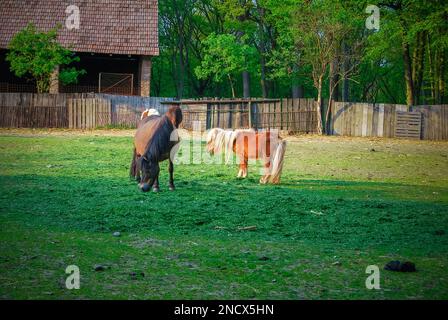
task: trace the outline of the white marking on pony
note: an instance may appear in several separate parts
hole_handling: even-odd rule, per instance
[[[154,109],[146,109],[146,110],[142,112],[141,116],[141,120],[145,119],[144,118],[156,115],[156,116],[160,116],[160,112],[159,114],[158,110]]]

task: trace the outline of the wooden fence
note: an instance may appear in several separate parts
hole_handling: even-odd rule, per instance
[[[190,100],[163,102],[161,103],[168,106],[175,105],[180,105],[183,111],[183,128],[191,130],[194,122],[199,123],[202,129],[209,129],[215,127],[236,129],[237,128],[275,129],[292,131],[299,133],[315,133],[317,130],[317,115],[314,104],[312,99],[241,99],[239,100]]]
[[[428,105],[424,106],[416,106],[410,107],[410,111],[414,111],[422,113],[422,129],[421,138],[425,140],[448,140],[448,105]]]
[[[147,108],[154,108],[163,114],[172,105],[181,105],[184,117],[183,128],[192,129],[195,121],[201,124],[202,130],[214,127],[229,128],[254,128],[259,129],[268,128],[300,133],[315,133],[317,128],[317,114],[313,99],[287,99],[189,100],[175,101],[171,98],[149,98],[134,96],[122,96],[102,94],[64,94],[0,93],[0,127],[47,127],[88,129],[109,126],[135,127],[143,110]],[[383,137],[400,137],[430,140],[448,140],[448,105],[422,106],[409,106],[401,105],[335,102],[332,104],[330,129],[332,135]]]
[[[448,140],[448,105],[424,106],[415,106],[409,107],[405,105],[383,104],[354,103],[334,102],[332,108],[331,134],[335,135],[354,136],[386,137],[390,138],[397,137],[412,138],[428,140]],[[421,120],[419,123],[419,112],[421,116]]]
[[[313,99],[281,99],[274,102],[260,103],[255,104],[255,108],[251,111],[254,113],[252,127],[257,128],[271,128],[290,131],[298,133],[313,133],[317,132],[317,117],[316,106]]]
[[[135,127],[143,110],[147,108],[154,108],[158,110],[162,113],[166,112],[167,106],[161,104],[162,101],[173,100],[169,98],[149,98],[133,96],[122,96],[103,94],[56,94],[12,93],[0,93],[0,127],[9,127],[18,128],[22,127],[59,128],[69,128],[90,129],[99,127],[114,126]]]
[[[0,94],[0,127],[58,127],[63,128],[67,127],[66,98],[60,95],[55,95],[43,94],[39,95],[30,93],[9,93],[5,94]]]
[[[111,105],[110,100],[102,98],[67,98],[67,114],[68,126],[69,128],[92,129],[98,127],[103,127],[109,125],[111,122]]]

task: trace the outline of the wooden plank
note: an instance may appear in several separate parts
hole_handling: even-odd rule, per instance
[[[331,134],[334,135],[338,135],[337,129],[338,117],[338,112],[340,108],[340,102],[335,102],[334,105],[333,109],[331,111]]]
[[[93,127],[96,128],[98,127],[97,120],[97,111],[99,100],[100,99],[95,99],[93,102],[92,119]]]
[[[368,109],[368,104],[363,104],[362,107],[362,113],[361,130],[361,134],[364,138],[365,137],[368,135],[368,113],[369,107]]]
[[[90,99],[88,98],[84,99],[83,98],[85,109],[85,127],[86,129],[90,129],[90,114],[89,110],[90,106]]]
[[[345,113],[345,108],[346,102],[341,102],[340,109],[339,120],[338,118],[337,126],[338,134],[342,136],[344,135],[344,131]]]
[[[69,99],[67,101],[68,120],[69,128],[71,129],[75,128],[73,126],[73,106],[72,101],[73,100]]]
[[[377,136],[379,137],[383,137],[384,133],[384,104],[379,104],[378,107],[378,112],[377,131]]]
[[[345,123],[344,128],[345,128],[344,133],[345,136],[351,136],[351,127],[352,105],[349,101],[349,103],[347,103],[345,110],[345,115],[344,119]]]
[[[442,112],[442,139],[444,140],[448,140],[448,105],[443,105],[441,106]]]
[[[390,115],[391,113],[390,106],[389,104],[385,104],[384,107],[384,112],[383,131],[383,137],[390,137]]]
[[[83,106],[84,106],[83,100],[82,98],[78,98],[77,101],[78,105],[79,119],[78,128],[80,129],[84,129],[84,122],[85,124],[84,117],[84,110]]]
[[[351,136],[351,126],[352,120],[351,122],[352,116],[352,105],[351,103],[347,103],[345,110],[345,114],[344,121],[345,119],[345,124],[344,129],[345,127],[344,135],[347,136]]]
[[[441,119],[442,121],[441,114],[441,107],[442,106],[439,105],[435,106],[435,110],[436,124],[435,128],[436,134],[436,140],[442,140],[442,130]]]
[[[345,107],[346,103],[345,102],[341,102],[339,105],[338,112],[338,116],[337,120],[335,124],[335,130],[337,131],[338,135],[344,135],[344,130],[345,112]]]
[[[367,120],[366,128],[366,132],[367,132],[366,136],[371,137],[372,135],[373,116],[373,104],[367,104],[367,117],[366,122]]]
[[[252,101],[249,101],[248,104],[248,112],[249,124],[249,128],[253,128],[252,111]]]

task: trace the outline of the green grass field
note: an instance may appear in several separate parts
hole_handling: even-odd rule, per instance
[[[142,193],[128,177],[132,138],[128,132],[94,131],[88,134],[60,132],[2,131],[0,136],[0,298],[9,299],[339,299],[448,299],[448,143],[330,137],[301,137],[289,139],[282,184],[278,186],[258,184],[258,167],[251,166],[248,180],[236,180],[237,167],[221,165],[179,165],[175,167],[176,192],[168,191],[167,164],[162,164],[160,193]],[[78,265],[81,273],[81,290],[65,289],[65,268],[69,265]],[[398,273],[382,270],[389,260],[413,261],[418,269],[416,273]],[[367,265],[378,265],[381,270],[381,290],[368,290],[365,286]],[[96,264],[107,266],[105,271],[94,271]],[[117,231],[121,232],[120,238],[111,235]],[[249,226],[255,226],[256,230],[243,230]]]

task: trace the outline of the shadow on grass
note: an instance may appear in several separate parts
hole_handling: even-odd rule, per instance
[[[437,250],[448,247],[448,238],[445,234],[448,229],[447,204],[416,200],[410,201],[400,199],[366,198],[362,195],[375,189],[377,193],[386,192],[395,184],[371,182],[362,183],[358,182],[314,180],[300,181],[305,186],[319,186],[319,188],[291,188],[290,184],[278,186],[261,186],[250,180],[209,179],[199,180],[181,176],[176,180],[177,190],[171,193],[161,180],[162,193],[142,193],[135,182],[127,178],[114,179],[50,177],[49,176],[0,176],[0,209],[3,219],[20,220],[27,224],[42,225],[68,230],[80,230],[98,232],[110,232],[117,231],[133,233],[138,232],[191,235],[202,235],[208,237],[231,237],[243,239],[318,242],[355,248],[380,245],[393,246],[425,247]],[[350,189],[339,190],[333,188],[341,185]],[[245,227],[256,227],[251,231],[243,231]]]

